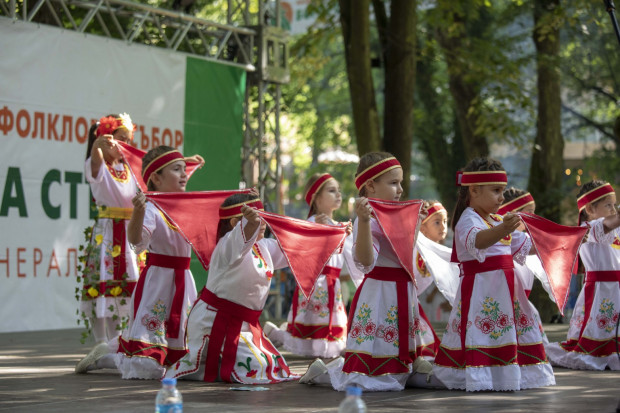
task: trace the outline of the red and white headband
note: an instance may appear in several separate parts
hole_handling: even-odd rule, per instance
[[[505,171],[478,171],[468,172],[458,171],[456,178],[456,185],[459,186],[486,185],[507,185],[507,175]]]
[[[370,166],[363,171],[355,177],[355,184],[358,190],[361,190],[368,181],[372,180],[389,171],[397,168],[401,168],[399,161],[394,157],[389,157],[378,162]]]
[[[168,152],[167,152],[152,160],[144,170],[142,177],[147,187],[152,175],[170,164],[179,160],[185,160],[182,154],[177,150],[173,150]]]
[[[587,204],[597,201],[606,196],[615,192],[612,186],[608,183],[606,183],[580,196],[577,201],[578,208],[580,212],[585,208]]]
[[[328,180],[334,178],[330,174],[326,173],[320,176],[311,186],[308,190],[305,195],[305,199],[306,203],[310,206],[316,194],[320,191],[323,186]]]
[[[499,208],[497,213],[502,216],[506,214],[520,209],[526,206],[534,203],[534,199],[529,192],[522,195],[504,204]]]
[[[422,224],[429,220],[432,216],[443,211],[447,213],[447,211],[444,206],[440,203],[435,203],[429,207],[427,211],[427,216],[422,220]]]
[[[219,219],[230,219],[236,217],[240,217],[244,214],[240,211],[244,204],[245,205],[263,211],[264,207],[260,199],[256,198],[251,200],[228,206],[224,207],[220,206],[219,211]]]

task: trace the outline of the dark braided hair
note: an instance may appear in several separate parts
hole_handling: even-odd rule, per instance
[[[584,194],[608,183],[601,180],[593,180],[582,185],[577,196],[577,198],[581,197]],[[579,213],[579,221],[584,222],[588,221],[588,215],[585,208]],[[599,200],[592,203],[593,207],[594,206],[603,199],[599,199]]]
[[[498,161],[491,158],[474,158],[461,170],[464,172],[487,171],[504,171],[502,164]],[[452,217],[451,227],[453,231],[464,210],[469,206],[469,186],[461,186],[458,191],[457,200]]]

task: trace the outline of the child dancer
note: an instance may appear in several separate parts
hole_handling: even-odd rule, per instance
[[[127,238],[137,253],[148,248],[147,262],[131,299],[129,325],[119,339],[98,345],[77,365],[76,372],[83,373],[92,368],[109,368],[116,364],[124,379],[159,379],[165,374],[165,368],[183,357],[187,351],[185,345],[185,326],[188,312],[197,296],[195,284],[189,268],[191,248],[171,222],[151,203],[147,203],[145,195],[140,191],[132,200],[134,207],[127,231]],[[185,159],[179,151],[167,146],[159,146],[146,153],[143,159],[142,176],[149,190],[164,192],[184,192],[187,182]]]
[[[341,254],[335,254],[330,259],[316,282],[312,295],[307,299],[300,292],[297,286],[294,291],[293,299],[286,330],[280,330],[271,322],[266,323],[265,332],[272,341],[282,343],[285,349],[295,354],[327,358],[339,357],[345,347],[346,337],[347,316],[341,293],[339,275],[344,263],[352,263],[351,251],[352,241],[348,236]],[[342,201],[339,184],[330,174],[314,174],[309,180],[306,186],[305,199],[310,208],[308,221],[334,225],[333,212],[341,206]],[[358,285],[363,275],[353,267],[349,272]]]
[[[374,152],[361,157],[355,181],[361,197],[356,204],[357,219],[354,224],[354,260],[359,269],[366,274],[366,278],[357,291],[351,307],[345,357],[340,357],[326,366],[320,359],[313,361],[300,383],[331,383],[334,389],[342,391],[351,385],[357,385],[367,391],[387,391],[402,390],[415,373],[431,373],[431,364],[419,356],[432,354],[433,341],[422,344],[419,330],[413,329],[414,324],[425,325],[426,331],[433,331],[419,315],[416,289],[410,277],[402,267],[395,253],[372,213],[367,197],[391,201],[398,201],[403,191],[401,185],[403,171],[398,161],[390,153]],[[409,320],[406,326],[401,324],[403,320]]]
[[[421,315],[430,326],[429,320],[425,312],[436,309],[435,321],[439,321],[444,313],[446,314],[446,320],[451,309],[450,304],[439,292],[435,286],[429,288],[433,283],[433,277],[424,259],[419,251],[419,243],[417,243],[414,252],[414,270],[421,309]],[[434,200],[424,201],[423,212],[423,218],[420,227],[420,232],[431,241],[440,244],[444,241],[447,235],[447,212],[443,205],[438,201]],[[435,342],[437,346],[436,351],[439,345],[438,338]],[[426,305],[421,304],[426,302]]]
[[[268,295],[273,271],[289,266],[276,240],[263,238],[265,226],[254,207],[262,210],[262,204],[255,194],[236,194],[229,197],[222,203],[217,235],[218,242],[212,255],[207,283],[193,307],[189,316],[187,331],[189,353],[167,370],[166,376],[194,380],[235,382],[247,384],[265,384],[297,379],[290,371],[284,359],[264,334],[258,321]]]
[[[134,124],[126,113],[102,117],[90,130],[85,171],[98,211],[98,219],[93,229],[90,242],[86,247],[84,269],[82,275],[84,285],[82,290],[80,308],[83,316],[88,318],[96,344],[105,343],[120,335],[122,322],[127,320],[129,313],[129,299],[138,279],[139,272],[134,251],[130,248],[126,238],[126,230],[132,211],[132,200],[137,186],[127,164],[125,164],[116,141],[128,142],[133,140]]]
[[[551,291],[549,283],[539,258],[535,255],[529,255],[526,259],[525,264],[514,262],[514,270],[516,279],[528,298],[532,289],[535,277],[539,278],[544,288],[547,292]],[[504,198],[504,202],[498,211],[498,215],[504,216],[509,213],[524,212],[534,214],[536,206],[534,199],[529,192],[512,187],[505,190],[503,194]],[[548,345],[548,340],[541,323],[539,314],[537,308],[528,300],[528,304],[533,315],[534,323],[539,329],[542,335],[543,343]],[[525,231],[525,225],[522,223],[517,227],[517,231]],[[553,294],[549,293],[550,298],[554,301]]]
[[[468,391],[487,390],[517,390],[556,384],[552,369],[547,361],[539,329],[533,327],[533,317],[523,288],[515,288],[514,261],[523,263],[530,250],[532,243],[528,236],[521,232],[514,232],[521,222],[517,215],[508,214],[503,218],[495,214],[503,201],[503,192],[507,181],[505,171],[500,163],[492,159],[478,158],[470,162],[459,177],[460,188],[452,224],[455,233],[453,251],[461,266],[461,282],[433,370],[436,377],[450,389],[464,389]]]
[[[620,305],[620,230],[620,217],[617,212],[615,191],[610,184],[600,180],[596,180],[583,185],[578,196],[579,219],[581,225],[587,225],[590,229],[587,240],[580,248],[580,256],[586,271],[585,283],[578,297],[570,323],[566,341],[559,343],[552,343],[547,346],[548,357],[552,364],[575,369],[602,370],[609,368],[613,370],[620,370],[620,361],[616,353],[618,342],[616,334]]]

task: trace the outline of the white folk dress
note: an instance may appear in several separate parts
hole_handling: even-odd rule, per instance
[[[513,261],[523,263],[531,247],[531,241],[526,234],[517,231],[486,249],[475,249],[475,240],[478,232],[500,224],[502,219],[499,215],[493,215],[489,223],[471,208],[466,208],[457,224],[455,232],[455,248],[463,273],[451,314],[433,369],[436,377],[450,389],[461,389],[469,391],[490,390],[518,390],[556,384],[551,366],[546,359],[541,333],[536,323],[521,281],[512,271]]]
[[[264,334],[258,320],[267,299],[274,270],[289,266],[275,239],[263,239],[256,241],[258,229],[250,240],[245,240],[243,229],[246,223],[243,218],[235,228],[220,239],[213,253],[206,286],[191,311],[188,322],[187,331],[189,353],[167,371],[166,377],[194,380],[235,382],[246,384],[266,384],[299,379],[297,375],[292,375],[283,357]]]
[[[292,353],[304,356],[328,358],[332,358],[340,356],[346,345],[347,322],[348,318],[341,291],[340,272],[345,263],[356,286],[362,281],[363,275],[352,263],[351,249],[352,245],[352,237],[348,235],[341,253],[332,255],[328,261],[321,275],[317,279],[313,292],[307,300],[297,286],[294,291],[292,304],[287,319],[287,330],[272,335],[282,342],[284,348]],[[311,222],[315,222],[315,215],[307,219]]]
[[[139,271],[135,252],[131,249],[126,238],[126,230],[133,207],[132,200],[136,193],[137,185],[127,165],[121,162],[114,167],[107,164],[102,164],[96,177],[92,177],[91,158],[87,158],[85,165],[85,175],[99,211],[99,218],[92,232],[88,256],[82,276],[84,280],[80,308],[87,317],[106,318],[116,316],[120,319],[129,315],[129,303],[132,292],[139,277]]]
[[[434,357],[435,337],[433,329],[420,315],[416,289],[409,276],[401,266],[397,257],[375,219],[371,219],[371,229],[374,253],[372,266],[364,267],[356,261],[356,266],[367,275],[358,289],[352,303],[349,321],[350,325],[348,333],[344,359],[328,365],[329,381],[335,390],[344,391],[348,385],[356,385],[367,391],[402,391],[412,374],[412,363],[420,356]],[[357,237],[357,219],[354,225],[353,238]]]
[[[620,306],[620,231],[616,229],[605,234],[603,224],[604,218],[587,223],[591,228],[586,242],[580,246],[580,256],[586,270],[585,283],[577,299],[570,323],[566,341],[559,343],[552,343],[547,346],[547,354],[552,364],[574,369],[601,370],[605,369],[620,370],[620,361],[616,352],[617,339],[616,334],[616,326],[618,322]]]
[[[148,248],[147,265],[132,297],[129,325],[120,338],[116,364],[123,378],[160,379],[164,375],[166,367],[173,364],[186,354],[185,335],[185,327],[190,310],[197,297],[195,283],[189,268],[191,248],[178,231],[152,203],[147,203],[143,225],[141,243],[133,247],[139,252]]]

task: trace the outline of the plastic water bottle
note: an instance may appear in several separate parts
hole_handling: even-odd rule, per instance
[[[155,408],[155,413],[183,413],[183,406],[182,397],[179,391],[177,390],[176,385],[177,380],[174,378],[164,378],[162,381],[162,387],[159,391],[156,397]]]
[[[344,400],[340,403],[338,413],[367,413],[367,408],[365,403],[361,397],[362,393],[362,389],[358,387],[354,386],[349,386],[346,390],[346,396]]]

